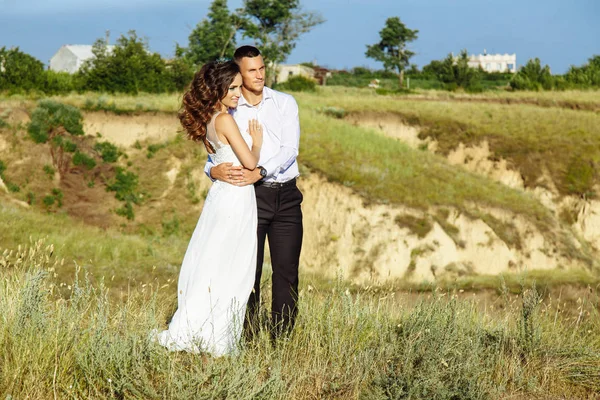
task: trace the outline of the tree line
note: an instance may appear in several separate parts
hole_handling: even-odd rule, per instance
[[[104,39],[99,39],[94,43],[92,51],[95,57],[84,62],[82,68],[75,74],[45,70],[42,62],[16,48],[12,49],[0,48],[0,90],[15,92],[36,90],[49,94],[67,93],[73,91],[98,91],[134,94],[141,92],[154,93],[180,91],[190,82],[195,71],[206,62],[221,59],[232,58],[237,38],[250,39],[260,48],[268,68],[272,70],[287,58],[294,48],[299,37],[324,21],[319,13],[303,10],[299,0],[244,0],[242,7],[231,13],[227,6],[227,0],[214,0],[211,4],[207,15],[190,33],[187,47],[176,45],[174,59],[166,60],[157,53],[150,51],[148,43],[134,31],[119,37],[115,45],[109,48]],[[266,76],[274,77],[273,73]]]
[[[507,81],[510,88],[514,90],[554,90],[600,88],[600,55],[596,55],[589,59],[587,63],[582,66],[571,66],[565,75],[552,75],[549,66],[542,66],[540,59],[536,58],[530,60],[514,74],[510,73],[489,73],[480,68],[473,68],[468,65],[469,59],[467,50],[462,50],[457,58],[452,53],[442,60],[434,60],[420,71],[414,64],[410,65],[410,59],[415,53],[406,48],[408,44],[417,39],[419,31],[410,29],[397,17],[391,17],[386,20],[384,28],[380,32],[380,42],[367,46],[366,56],[384,64],[384,73],[394,71],[399,80],[399,87],[403,89],[405,72],[411,77],[416,79],[437,81],[439,89],[454,90],[461,88],[466,90],[475,92],[485,90],[486,86],[494,88],[494,85],[484,85],[484,81]]]
[[[299,37],[324,21],[319,13],[301,10],[300,0],[244,0],[242,7],[230,13],[226,0],[213,0],[206,17],[189,34],[187,47],[176,45],[174,59],[167,60],[149,50],[148,43],[132,31],[120,37],[110,50],[104,39],[98,39],[93,46],[94,58],[86,61],[80,70],[73,75],[44,69],[43,63],[18,49],[0,48],[0,89],[13,92],[37,90],[49,94],[67,93],[73,91],[97,91],[135,94],[139,92],[157,93],[183,90],[200,66],[209,61],[232,57],[238,37],[250,39],[260,48],[267,65],[269,85],[273,83],[275,68],[288,57],[294,48]],[[418,30],[409,29],[397,16],[387,19],[380,33],[380,41],[372,45],[367,45],[366,56],[382,63],[385,68],[380,72],[358,67],[351,72],[339,73],[327,82],[336,85],[364,86],[367,78],[396,78],[401,91],[405,83],[405,76],[421,82],[423,88],[452,90],[461,89],[474,92],[504,86],[516,90],[554,90],[600,88],[600,56],[594,56],[581,66],[571,66],[565,75],[552,75],[549,67],[536,58],[530,60],[515,73],[487,73],[483,69],[468,67],[469,57],[465,49],[456,57],[452,54],[441,60],[434,60],[420,70],[409,61],[415,53],[408,48],[409,44],[418,38]]]

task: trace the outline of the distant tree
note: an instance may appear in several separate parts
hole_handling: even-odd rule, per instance
[[[267,77],[269,85],[273,80],[277,64],[284,62],[294,48],[299,37],[325,21],[320,14],[312,11],[302,12],[299,0],[244,0],[243,7],[237,11],[241,19],[241,28],[244,37],[254,39],[262,54],[268,67]]]
[[[239,17],[234,14],[230,14],[227,5],[227,0],[214,0],[211,5],[206,19],[202,20],[189,35],[189,43],[187,48],[182,48],[177,45],[176,54],[180,54],[184,58],[190,63],[197,66],[203,65],[204,63],[225,57],[232,58],[236,43],[235,36],[241,25],[241,21]]]
[[[583,87],[600,87],[600,55],[596,55],[588,60],[588,63],[580,67],[571,66],[564,78],[570,84],[571,84]]]
[[[444,65],[443,61],[437,60],[432,60],[431,62],[423,67],[422,72],[424,76],[432,78],[439,79],[439,77],[443,72]]]
[[[530,59],[525,66],[521,67],[517,73],[514,76],[510,83],[511,87],[516,90],[539,90],[544,89],[548,90],[552,88],[553,84],[553,78],[550,72],[550,69],[548,65],[542,67],[539,57],[534,59]]]
[[[167,71],[174,90],[179,91],[183,91],[192,80],[196,69],[193,64],[181,56],[177,57],[167,63]]]
[[[0,50],[0,90],[15,89],[25,90],[38,89],[42,86],[44,79],[44,68],[43,63],[30,55],[20,51],[18,47],[8,50],[4,46]]]
[[[402,23],[398,17],[391,17],[386,20],[385,26],[380,32],[380,36],[381,40],[377,43],[372,45],[367,45],[367,50],[365,54],[367,57],[372,58],[383,63],[385,68],[389,70],[398,70],[399,88],[403,87],[404,70],[409,64],[410,58],[415,54],[406,48],[407,44],[417,39],[418,30],[413,30],[409,29]]]
[[[148,44],[137,36],[136,32],[132,30],[126,36],[122,35],[113,49],[109,52],[104,40],[100,39],[95,42],[92,51],[95,57],[85,62],[80,71],[81,78],[85,89],[90,90],[136,94],[140,91],[155,93],[167,91],[174,88],[167,72],[165,63],[158,53],[151,53],[148,48]]]
[[[470,67],[468,64],[469,60],[467,49],[463,49],[458,57],[454,57],[451,53],[442,61],[440,70],[438,74],[438,79],[445,84],[445,88],[452,90],[458,88],[463,88],[469,90],[477,90],[480,78],[480,73],[479,69]]]

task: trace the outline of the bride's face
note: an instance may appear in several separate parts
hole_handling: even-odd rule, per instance
[[[224,106],[228,108],[236,108],[241,94],[242,78],[241,74],[238,73],[234,79],[229,86],[228,90],[225,96],[221,101]]]

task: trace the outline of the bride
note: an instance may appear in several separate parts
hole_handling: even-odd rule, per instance
[[[257,208],[253,185],[236,186],[220,181],[215,181],[209,191],[202,212],[183,259],[178,282],[178,308],[171,321],[167,330],[158,333],[157,342],[173,351],[206,352],[218,356],[235,352],[241,335],[247,301],[254,285],[257,250]],[[251,169],[256,168],[262,143],[262,127],[258,121],[250,120],[247,132],[241,132],[228,110],[236,108],[241,94],[242,79],[237,65],[233,61],[208,63],[196,74],[184,97],[179,116],[181,123],[190,139],[203,143],[215,164],[229,162]]]

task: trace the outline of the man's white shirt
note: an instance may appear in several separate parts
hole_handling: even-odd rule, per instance
[[[263,128],[263,142],[260,154],[259,165],[265,168],[268,176],[263,180],[270,182],[285,182],[297,177],[299,173],[298,165],[296,159],[299,149],[300,128],[299,124],[298,107],[294,98],[290,95],[264,87],[262,100],[256,107],[248,103],[244,97],[240,96],[237,109],[230,111],[241,132],[247,132],[249,120],[257,119]],[[209,159],[205,167],[205,171],[210,178],[210,170],[214,165],[209,154]]]

